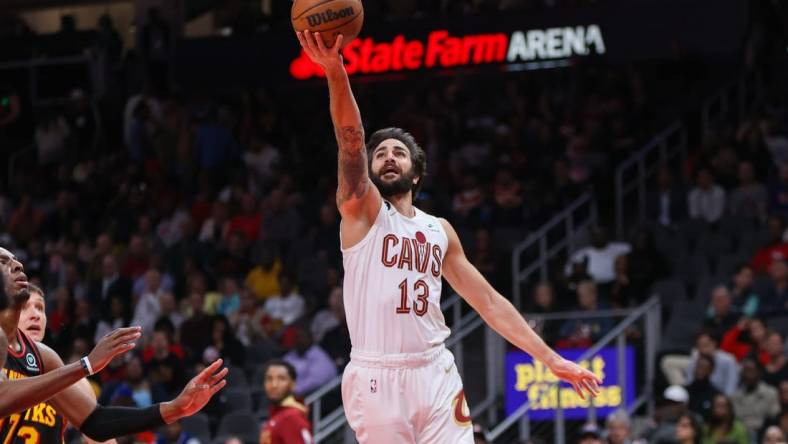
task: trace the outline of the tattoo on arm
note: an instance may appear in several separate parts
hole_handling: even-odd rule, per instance
[[[339,175],[337,196],[340,203],[344,202],[351,199],[361,197],[366,190],[369,181],[367,171],[367,157],[364,145],[364,136],[363,127],[345,126],[337,130],[337,138],[339,146],[339,162],[338,169]]]

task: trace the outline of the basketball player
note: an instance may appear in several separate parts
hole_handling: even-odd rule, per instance
[[[343,375],[342,394],[346,416],[360,443],[473,444],[473,432],[460,378],[452,354],[442,345],[450,333],[440,309],[441,275],[470,304],[491,327],[510,342],[540,360],[559,378],[571,383],[581,397],[586,389],[594,397],[601,382],[593,373],[561,357],[545,344],[508,300],[493,289],[466,257],[455,230],[446,220],[426,214],[413,206],[413,198],[421,186],[426,170],[426,155],[410,134],[396,127],[377,131],[366,144],[362,122],[339,51],[342,35],[330,49],[325,47],[319,34],[306,31],[297,36],[306,54],[324,69],[328,81],[331,114],[339,147],[337,204],[342,217],[340,231],[344,268],[344,302],[352,345],[351,360]]]
[[[104,407],[96,404],[95,397],[84,393],[77,385],[71,385],[53,396],[47,402],[53,409],[22,415],[16,414],[4,419],[0,425],[0,439],[4,443],[44,442],[49,443],[62,442],[62,436],[52,436],[53,430],[42,426],[53,421],[56,411],[90,439],[101,442],[120,436],[125,436],[153,429],[193,414],[203,408],[215,393],[225,386],[226,368],[219,371],[223,360],[219,359],[205,369],[188,383],[180,395],[172,401],[154,405],[147,408]],[[47,346],[34,342],[17,329],[23,305],[29,297],[28,284],[22,265],[8,250],[0,248],[0,267],[6,280],[6,291],[15,302],[0,314],[0,326],[9,340],[8,356],[5,366],[10,377],[25,378],[57,370],[65,366],[59,356]],[[87,375],[94,374],[92,357],[80,361]],[[112,360],[113,355],[96,362],[103,368]],[[118,346],[127,351],[134,347],[127,341]],[[133,339],[137,339],[140,333],[139,328],[132,328]],[[37,400],[34,405],[48,398]],[[114,331],[108,337],[118,334]]]
[[[35,342],[42,342],[44,338],[47,324],[47,319],[45,301],[43,290],[33,284],[29,284],[28,289],[29,297],[22,310],[19,323],[19,330],[23,333],[31,340]],[[50,421],[46,424],[39,424],[38,427],[47,430],[43,435],[51,429],[55,433],[61,433],[65,428],[66,424],[62,415],[57,414],[54,409],[47,403],[43,403],[32,408],[34,413],[36,408],[40,411],[45,409],[52,412],[54,416],[54,421]],[[87,395],[91,396],[95,399],[96,395],[89,382],[83,378],[75,384],[81,391]],[[106,442],[109,444],[117,444],[113,438]],[[86,437],[86,442],[89,444],[96,442]]]
[[[92,368],[94,372],[100,371],[116,356],[124,353],[133,348],[134,342],[140,335],[139,330],[135,328],[115,330],[100,341],[89,355],[80,362],[57,368],[47,374],[18,380],[19,373],[14,373],[10,379],[6,372],[0,372],[0,418],[5,417],[23,411],[44,401],[81,379],[88,373],[87,368]],[[0,312],[0,326],[15,322],[13,312],[21,307],[27,299],[27,281],[20,264],[13,262],[13,256],[7,250],[0,248],[0,306],[4,307]],[[0,351],[1,364],[5,367],[12,361],[17,362],[21,359],[20,367],[38,369],[40,357],[34,347],[10,349],[9,343],[20,344],[15,330],[0,328],[2,347]],[[0,419],[0,428],[7,422]],[[9,336],[15,339],[9,341]]]

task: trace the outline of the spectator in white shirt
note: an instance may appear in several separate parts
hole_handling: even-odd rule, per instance
[[[572,255],[571,260],[567,261],[565,272],[566,276],[570,276],[572,271],[572,265],[576,263],[587,262],[586,271],[593,279],[598,284],[603,284],[611,282],[615,279],[615,262],[617,257],[623,255],[627,254],[631,251],[631,247],[628,243],[620,242],[609,242],[605,228],[598,227],[593,229],[591,233],[592,245],[581,249]]]
[[[161,307],[159,298],[165,291],[161,285],[161,275],[157,269],[151,269],[146,272],[144,289],[136,304],[131,325],[140,326],[144,335],[153,331],[153,326],[156,321],[161,316]]]
[[[688,198],[688,204],[690,217],[694,219],[700,219],[710,223],[717,222],[723,215],[726,203],[726,197],[725,192],[720,186],[715,183],[714,177],[709,169],[705,168],[700,168],[697,174],[697,184],[690,192]]]
[[[263,308],[266,313],[274,319],[280,320],[284,326],[290,325],[304,314],[305,304],[303,297],[296,291],[294,279],[286,273],[282,272],[279,277],[280,294],[273,296],[266,300]]]
[[[716,388],[727,396],[731,396],[737,389],[739,382],[739,369],[738,364],[734,356],[718,348],[717,342],[709,332],[701,332],[696,339],[696,347],[692,353],[687,371],[688,377],[687,382],[692,383],[694,379],[695,369],[698,359],[699,354],[707,356],[714,360],[714,369],[709,379],[714,386]]]

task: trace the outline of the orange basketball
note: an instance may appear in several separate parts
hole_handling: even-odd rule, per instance
[[[359,33],[363,24],[363,7],[360,0],[295,0],[291,9],[291,23],[296,31],[309,30],[313,32],[320,32],[323,40],[327,47],[332,47],[339,33],[343,35],[343,47],[352,41]]]

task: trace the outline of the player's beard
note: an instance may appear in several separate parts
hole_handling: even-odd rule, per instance
[[[29,300],[30,294],[27,288],[25,288],[20,290],[13,294],[11,299],[12,307],[16,310],[22,310],[25,304]]]
[[[413,180],[415,176],[412,168],[408,172],[400,174],[399,178],[391,182],[384,182],[381,178],[380,174],[373,174],[371,178],[372,182],[378,189],[382,197],[387,199],[393,196],[405,194],[412,190],[413,186]]]

